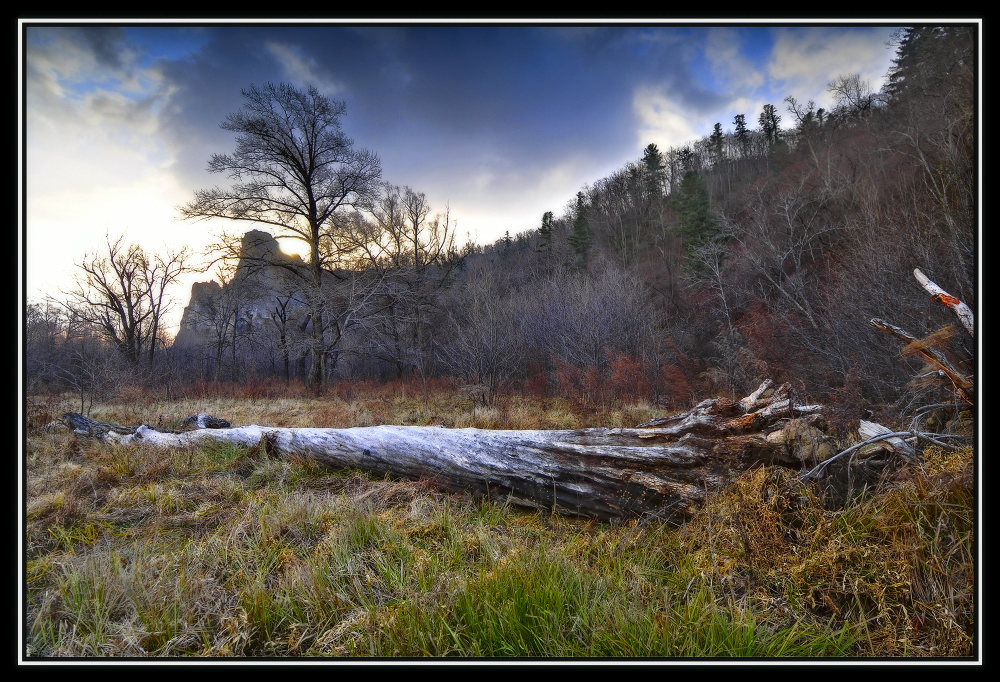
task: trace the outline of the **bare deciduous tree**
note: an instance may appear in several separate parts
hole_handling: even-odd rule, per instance
[[[483,400],[491,402],[500,387],[513,376],[522,363],[524,352],[521,331],[518,327],[516,303],[506,296],[497,281],[484,270],[464,284],[459,300],[461,305],[454,306],[448,331],[447,341],[440,349],[441,359],[449,370],[466,381],[484,388]]]
[[[171,302],[166,294],[167,288],[186,270],[187,248],[160,254],[150,254],[137,245],[127,243],[121,235],[116,240],[106,239],[106,250],[88,254],[76,265],[79,270],[76,287],[69,295],[69,302],[75,313],[92,326],[133,366],[137,365],[146,353],[152,367],[161,322]]]
[[[868,115],[877,100],[877,94],[872,88],[870,82],[863,80],[858,73],[839,76],[828,84],[828,90],[833,96],[838,110],[850,117],[864,117]]]
[[[379,290],[365,325],[370,334],[367,345],[369,353],[394,367],[398,378],[409,372],[419,375],[426,389],[426,378],[433,358],[434,324],[439,316],[439,297],[457,259],[454,244],[453,227],[448,209],[430,219],[431,208],[424,194],[409,188],[384,184],[369,211],[370,219],[358,215],[348,222],[350,228],[342,233],[340,242],[345,253],[379,282]]]
[[[181,208],[182,216],[189,219],[223,218],[269,225],[278,228],[281,236],[297,239],[309,245],[308,271],[311,294],[308,298],[312,318],[310,384],[317,388],[322,383],[325,352],[323,272],[334,272],[341,265],[336,240],[339,214],[367,204],[382,170],[376,154],[356,148],[341,130],[340,123],[346,104],[323,96],[313,85],[303,91],[288,84],[264,84],[243,89],[243,110],[230,114],[220,126],[237,134],[234,154],[214,154],[209,163],[209,172],[226,174],[233,183],[228,189],[215,188],[196,191],[194,200]]]

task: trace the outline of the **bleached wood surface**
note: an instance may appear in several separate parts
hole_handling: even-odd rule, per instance
[[[574,430],[509,430],[457,429],[428,426],[384,426],[343,428],[281,428],[257,425],[167,433],[142,425],[127,435],[90,428],[80,415],[67,415],[62,419],[77,432],[126,445],[142,444],[159,448],[187,448],[215,441],[260,449],[275,456],[312,458],[336,468],[355,467],[380,475],[428,479],[447,489],[483,494],[522,505],[563,513],[605,519],[633,517],[652,512],[683,517],[700,503],[707,491],[719,488],[729,476],[754,464],[787,461],[786,446],[766,436],[796,417],[819,417],[820,405],[796,405],[786,396],[784,386],[767,399],[754,398],[755,412],[745,413],[742,404],[721,398],[705,400],[686,412],[656,419],[635,428],[594,428]]]
[[[938,285],[927,277],[919,268],[915,268],[913,273],[915,277],[920,284],[934,299],[951,308],[970,335],[974,336],[974,316],[973,312],[969,306],[957,298],[951,295]]]
[[[860,420],[858,431],[859,436],[866,441],[880,435],[886,435],[892,433],[889,428],[875,422],[864,420]],[[912,455],[915,452],[913,447],[898,437],[887,437],[886,440],[894,450]]]
[[[336,429],[306,428],[276,428],[254,425],[235,428],[164,434],[143,426],[121,443],[142,443],[157,447],[179,448],[213,441],[251,447],[263,442],[277,455],[310,457],[333,467],[357,467],[376,474],[390,474],[406,478],[429,478],[445,488],[477,492],[510,499],[517,504],[600,518],[620,517],[674,503],[682,512],[702,498],[704,478],[712,489],[719,482],[703,468],[707,456],[696,447],[683,443],[653,443],[647,436],[663,430],[601,428],[557,431],[457,429],[419,426],[383,426]]]

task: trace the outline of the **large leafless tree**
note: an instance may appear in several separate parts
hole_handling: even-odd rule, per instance
[[[309,384],[316,386],[322,384],[325,349],[323,271],[336,273],[341,261],[336,238],[340,215],[367,204],[382,172],[378,157],[370,151],[354,148],[353,141],[343,134],[340,124],[346,104],[322,95],[313,85],[302,91],[289,84],[264,84],[243,89],[243,109],[228,115],[220,127],[236,133],[236,146],[233,154],[214,154],[207,170],[227,176],[233,182],[229,187],[198,190],[193,201],[181,208],[182,215],[189,219],[221,218],[263,224],[278,228],[277,236],[297,239],[308,244],[308,303],[312,320]]]

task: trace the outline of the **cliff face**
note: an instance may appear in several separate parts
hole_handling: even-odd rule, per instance
[[[246,233],[242,238],[238,264],[232,280],[223,286],[215,281],[193,283],[190,301],[184,311],[174,346],[188,348],[210,345],[236,320],[237,330],[247,326],[258,327],[269,324],[277,301],[292,296],[287,308],[290,318],[304,313],[304,297],[299,294],[303,281],[296,272],[305,275],[306,264],[297,256],[290,256],[281,252],[277,240],[268,232],[253,230]]]
[[[173,345],[187,347],[199,344],[203,337],[207,337],[210,333],[209,317],[215,306],[215,302],[221,298],[221,287],[218,282],[212,281],[208,282],[197,282],[193,284],[189,303],[184,310],[177,335]]]

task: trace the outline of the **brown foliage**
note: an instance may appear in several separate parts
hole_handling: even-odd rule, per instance
[[[640,360],[632,357],[623,352],[613,353],[607,349],[609,372],[607,383],[607,388],[612,397],[619,400],[642,398],[648,396],[651,392],[650,384],[647,378],[647,371]]]
[[[583,378],[580,369],[553,356],[554,372],[557,396],[566,397],[575,397],[582,395],[583,383]]]
[[[704,378],[704,368],[702,364],[684,352],[672,341],[668,341],[668,345],[674,354],[673,362],[664,364],[658,378],[662,382],[658,389],[662,396],[659,401],[673,408],[680,408],[688,406],[698,397],[705,397],[708,392],[706,382]]]
[[[544,367],[539,363],[532,363],[527,371],[526,377],[522,384],[523,390],[526,395],[537,397],[544,397],[549,395],[549,390],[548,381]]]
[[[856,431],[864,412],[864,406],[860,383],[858,378],[859,370],[859,365],[855,364],[845,377],[843,385],[839,388],[831,390],[826,401],[828,408],[826,414],[828,423],[835,433],[843,435]]]
[[[791,349],[788,339],[788,330],[784,328],[784,322],[768,311],[762,302],[757,302],[748,309],[736,323],[738,330],[746,342],[748,350],[757,361],[764,362],[777,381],[783,381],[790,373],[792,360]]]
[[[693,394],[692,387],[683,370],[676,364],[667,364],[662,367],[662,386],[664,394],[663,402],[673,408],[679,408],[689,403]]]

